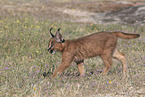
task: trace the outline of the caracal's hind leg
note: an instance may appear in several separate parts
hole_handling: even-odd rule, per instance
[[[127,62],[124,54],[120,52],[116,49],[115,50],[113,54],[113,58],[118,58],[116,59],[120,60],[123,65],[123,72],[126,73],[127,71]]]
[[[80,75],[80,76],[84,76],[85,75],[84,64],[84,60],[79,60],[81,61],[77,61],[76,64],[77,64]]]

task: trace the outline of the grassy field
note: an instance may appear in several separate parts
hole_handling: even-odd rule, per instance
[[[141,97],[145,96],[145,85],[144,80],[145,72],[145,25],[140,26],[136,26],[113,24],[109,25],[91,24],[83,24],[68,22],[60,20],[49,18],[35,17],[35,15],[30,15],[26,13],[12,13],[5,10],[5,15],[0,14],[0,65],[0,96],[3,97],[104,97],[115,97],[113,96],[120,97],[129,97],[136,96]],[[128,65],[128,69],[127,76],[123,76],[121,63],[113,58],[113,64],[111,70],[107,76],[99,76],[100,72],[104,69],[104,64],[99,57],[88,59],[85,60],[86,77],[78,77],[78,70],[76,64],[74,63],[66,70],[62,76],[58,76],[57,78],[52,80],[49,76],[45,78],[42,76],[43,72],[52,72],[60,64],[61,60],[61,54],[59,53],[52,55],[47,51],[49,36],[49,29],[53,26],[54,28],[52,32],[55,33],[58,27],[62,27],[61,32],[65,39],[71,39],[76,38],[93,33],[100,31],[114,31],[119,30],[131,33],[137,33],[141,35],[139,39],[129,40],[118,39],[118,50],[126,54]],[[8,2],[8,0],[4,0],[6,1],[2,3]]]

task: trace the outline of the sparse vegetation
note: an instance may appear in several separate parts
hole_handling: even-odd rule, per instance
[[[144,90],[145,88],[144,80],[145,72],[144,74],[145,66],[145,62],[144,64],[145,56],[145,25],[139,26],[141,25],[136,26],[113,24],[109,25],[93,24],[84,24],[74,23],[57,19],[53,20],[52,17],[44,18],[41,16],[35,16],[35,13],[31,14],[13,11],[9,11],[5,9],[0,11],[4,13],[0,15],[0,65],[0,95],[3,97],[65,97],[99,97],[104,96],[108,97],[121,96],[139,96],[143,97],[145,94]],[[43,72],[52,72],[59,65],[61,61],[61,56],[59,52],[53,55],[47,52],[48,41],[50,37],[48,31],[51,26],[54,26],[53,34],[58,27],[62,27],[61,32],[65,39],[71,39],[76,38],[96,32],[104,30],[111,31],[119,30],[124,31],[131,33],[137,33],[141,35],[141,37],[137,39],[131,40],[126,40],[118,39],[118,49],[126,54],[128,64],[128,71],[127,76],[123,76],[122,71],[122,67],[121,63],[113,59],[113,64],[111,70],[107,76],[99,76],[100,73],[104,68],[102,60],[98,57],[85,60],[86,77],[78,77],[78,72],[77,67],[74,63],[65,71],[63,75],[59,76],[55,79],[51,79],[49,76],[45,78],[42,76]],[[4,0],[6,2],[0,1],[5,5],[11,4],[7,1],[9,0]],[[12,3],[17,4],[14,0]]]

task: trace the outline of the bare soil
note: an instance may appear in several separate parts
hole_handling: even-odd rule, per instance
[[[93,24],[102,23],[108,24],[106,23],[114,23],[133,24],[141,24],[145,22],[145,13],[144,15],[145,9],[145,3],[143,2],[119,2],[115,1],[109,2],[109,1],[83,2],[42,2],[32,3],[12,2],[2,2],[1,0],[0,5],[0,12],[2,17],[13,16],[23,16],[26,14],[27,14],[31,15],[37,18],[46,19],[48,18],[60,20],[60,21],[63,20],[74,22],[83,23],[89,23]],[[135,12],[138,11],[140,12]]]

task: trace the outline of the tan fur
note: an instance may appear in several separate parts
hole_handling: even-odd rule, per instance
[[[112,57],[119,59],[122,62],[123,66],[123,72],[126,72],[127,66],[126,59],[123,53],[118,52],[117,49],[117,39],[118,37],[128,39],[136,38],[140,36],[137,34],[128,34],[121,32],[100,32],[92,34],[88,36],[82,37],[77,39],[67,40],[64,42],[60,43],[63,39],[60,33],[58,32],[57,33],[57,34],[51,38],[49,42],[49,46],[48,51],[52,53],[54,50],[59,51],[62,53],[62,61],[60,65],[58,67],[53,73],[52,77],[56,78],[57,74],[62,74],[64,70],[68,68],[73,61],[76,62],[80,73],[80,75],[84,75],[85,71],[84,70],[84,59],[93,57],[98,56],[100,56],[102,59],[105,65],[105,68],[102,74],[105,75],[107,74],[112,64]],[[61,29],[57,30],[59,31]],[[57,36],[58,35],[60,36]],[[58,41],[60,42],[57,42]]]
[[[139,34],[129,34],[121,32],[116,32],[112,34],[115,34],[117,37],[125,39],[129,39],[136,38],[140,36]]]
[[[116,58],[122,62],[123,66],[123,72],[126,73],[127,71],[127,62],[124,54],[120,52],[116,51],[118,50],[116,48],[113,54],[113,57]]]

